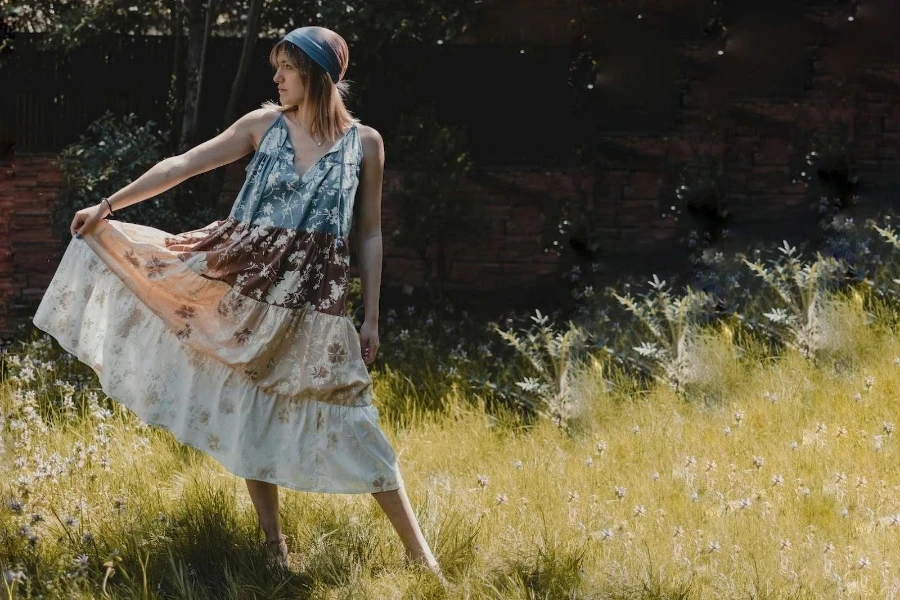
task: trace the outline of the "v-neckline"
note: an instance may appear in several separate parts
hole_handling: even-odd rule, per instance
[[[300,181],[304,181],[307,175],[316,168],[321,161],[327,156],[337,150],[347,136],[355,126],[355,123],[351,124],[350,128],[336,141],[330,149],[321,156],[301,175],[298,171],[295,163],[296,155],[295,147],[290,136],[290,129],[284,121],[286,118],[284,112],[281,112],[280,117],[282,121],[281,125],[285,128],[285,133],[286,141],[289,145],[291,154],[290,162],[292,170],[299,177]]]

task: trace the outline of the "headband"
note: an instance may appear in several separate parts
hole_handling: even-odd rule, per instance
[[[335,84],[340,81],[341,73],[340,63],[331,46],[326,42],[323,28],[312,26],[306,26],[294,30],[285,35],[283,39],[296,45],[329,74],[331,79]]]

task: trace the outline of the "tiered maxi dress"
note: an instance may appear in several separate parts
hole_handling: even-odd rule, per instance
[[[361,355],[359,335],[343,308],[348,286],[349,250],[346,235],[350,231],[362,155],[357,123],[301,177],[294,168],[294,154],[283,112],[278,114],[263,136],[247,170],[247,177],[227,218],[199,229],[174,235],[155,228],[110,219],[100,221],[80,239],[72,238],[32,321],[97,373],[104,393],[132,410],[143,422],[169,430],[176,439],[210,455],[233,474],[298,490],[337,493],[369,493],[398,489],[402,483],[395,452],[380,427],[371,378]]]

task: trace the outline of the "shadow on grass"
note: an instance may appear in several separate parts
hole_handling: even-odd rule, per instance
[[[486,587],[503,598],[517,598],[568,599],[581,597],[581,589],[585,571],[584,563],[588,548],[586,542],[562,538],[558,530],[551,530],[542,514],[542,524],[538,538],[531,549],[524,548],[505,565],[487,576]]]
[[[201,483],[186,488],[172,516],[165,517],[162,534],[145,534],[133,532],[122,553],[124,572],[121,583],[126,585],[117,591],[124,597],[136,590],[146,590],[164,597],[207,599],[242,598],[309,598],[315,578],[307,573],[281,573],[267,566],[263,548],[254,523],[250,524],[240,514],[235,495],[224,489]],[[154,528],[148,522],[147,532]],[[138,539],[146,535],[150,540]]]

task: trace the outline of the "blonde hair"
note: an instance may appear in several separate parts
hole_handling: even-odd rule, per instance
[[[343,78],[349,63],[349,51],[345,40],[335,32],[326,29],[326,41],[338,58],[341,69],[339,82],[335,84],[328,73],[297,46],[286,40],[279,41],[272,49],[269,56],[269,61],[273,68],[277,68],[279,55],[283,53],[286,60],[299,71],[304,84],[305,92],[303,108],[308,121],[308,127],[311,134],[324,140],[334,140],[342,136],[347,128],[358,121],[345,106],[344,100],[349,94],[349,82]],[[281,112],[298,111],[302,108],[298,105],[283,106],[271,101],[267,101],[262,104],[262,108],[271,108]]]

